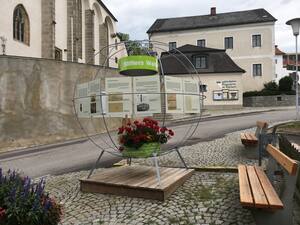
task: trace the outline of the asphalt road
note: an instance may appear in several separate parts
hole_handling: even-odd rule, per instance
[[[45,149],[37,149],[26,153],[18,152],[18,154],[0,154],[0,165],[4,170],[11,169],[17,169],[32,177],[40,177],[48,174],[55,175],[64,173],[89,169],[93,166],[101,150],[89,141],[86,141],[78,143]],[[192,121],[177,125],[171,128],[175,131],[175,137],[170,143],[171,146],[176,145],[191,145],[199,142],[212,140],[223,136],[228,133],[249,128],[254,127],[257,120],[265,120],[272,123],[277,122],[291,120],[295,118],[295,112],[292,110],[285,110],[283,111],[275,111],[228,117],[205,120],[200,122],[198,128],[192,138],[191,137],[188,141],[186,137],[190,136],[187,130],[196,124]],[[107,135],[103,135],[93,139],[101,148],[110,149],[113,145]],[[120,158],[107,153],[105,153],[99,166],[108,166],[120,160]],[[113,134],[113,139],[115,139]]]

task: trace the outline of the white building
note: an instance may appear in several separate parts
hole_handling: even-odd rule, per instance
[[[290,76],[288,75],[294,71],[289,71],[285,66],[284,68],[283,60],[283,56],[286,54],[280,50],[276,44],[275,49],[275,80],[278,84],[280,79],[286,76]]]
[[[125,48],[121,47],[107,49],[103,49],[105,46],[119,42],[116,27],[117,20],[101,0],[4,0],[0,0],[0,36],[7,38],[6,45],[6,54],[18,56],[44,58],[100,65],[108,65],[105,61],[108,53],[112,56],[109,60],[109,66],[116,67],[116,63],[119,58],[126,54]],[[102,54],[97,54],[100,50]]]
[[[275,68],[274,57],[275,53],[274,46],[274,24],[276,20],[270,13],[263,9],[259,9],[244,11],[216,14],[216,8],[211,8],[211,12],[209,15],[185,17],[162,19],[157,19],[147,32],[151,41],[156,41],[169,43],[169,48],[174,48],[189,44],[218,49],[226,49],[226,53],[234,60],[236,64],[247,72],[242,76],[243,81],[244,91],[259,90],[263,88],[263,84],[273,80],[275,77]]]

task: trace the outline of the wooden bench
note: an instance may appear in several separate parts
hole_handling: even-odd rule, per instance
[[[266,133],[268,127],[268,123],[264,121],[257,121],[256,123],[257,127],[255,133],[241,133],[241,141],[243,145],[248,146],[256,146],[258,143],[258,139],[260,134],[262,134]]]
[[[292,225],[293,223],[292,217],[293,211],[293,196],[295,191],[298,169],[298,163],[284,154],[280,150],[269,144],[266,151],[270,154],[266,174],[261,167],[241,165],[238,166],[240,196],[240,201],[242,206],[250,208],[252,211],[257,225]],[[281,182],[277,179],[280,178]]]

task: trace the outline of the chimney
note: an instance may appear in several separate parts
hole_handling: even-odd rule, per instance
[[[216,16],[216,7],[211,7],[211,16]]]

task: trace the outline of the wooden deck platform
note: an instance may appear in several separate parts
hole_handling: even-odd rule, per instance
[[[190,169],[174,168],[160,168],[161,181],[161,185],[158,184],[155,167],[139,166],[120,166],[122,167],[117,167],[105,169],[103,172],[96,174],[87,179],[80,180],[80,187],[82,192],[94,193],[111,194],[126,196],[160,200],[163,201],[168,197],[190,177],[191,177],[194,170]]]

